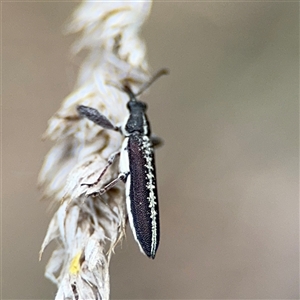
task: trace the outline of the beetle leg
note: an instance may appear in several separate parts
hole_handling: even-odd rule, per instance
[[[84,185],[88,185],[86,186],[91,187],[97,185],[100,181],[103,176],[106,172],[109,167],[111,166],[114,161],[116,157],[120,155],[120,151],[116,152],[115,152],[111,154],[104,169],[103,170],[96,181],[92,183],[82,183],[81,186]]]
[[[82,105],[78,105],[77,108],[78,114],[82,117],[84,117],[88,119],[98,125],[106,129],[110,129],[112,130],[119,131],[119,128],[116,126],[107,118],[97,110],[93,108]]]
[[[129,174],[130,173],[120,173],[117,178],[116,178],[112,181],[102,188],[100,190],[99,194],[101,195],[103,194],[118,183],[120,179],[121,180],[125,183]]]
[[[155,135],[153,135],[150,137],[153,147],[158,147],[163,145],[163,140],[159,137]]]

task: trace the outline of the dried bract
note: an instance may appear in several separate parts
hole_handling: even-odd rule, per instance
[[[46,157],[39,178],[39,183],[43,190],[44,197],[53,199],[59,206],[51,221],[40,252],[40,256],[48,244],[54,240],[58,241],[57,248],[52,254],[46,268],[46,276],[58,286],[57,299],[109,299],[109,274],[108,269],[112,251],[125,234],[126,211],[124,195],[124,186],[118,185],[100,197],[95,194],[104,185],[118,175],[117,163],[112,166],[96,186],[90,186],[85,184],[95,182],[106,164],[109,155],[121,148],[122,136],[116,132],[108,131],[78,116],[76,109],[77,105],[86,105],[99,110],[116,124],[122,122],[128,113],[126,106],[129,97],[119,89],[124,79],[128,80],[134,88],[147,81],[149,76],[144,44],[138,34],[150,10],[151,2],[93,2],[85,1],[77,8],[67,29],[68,32],[79,32],[81,36],[73,48],[74,54],[85,48],[88,54],[82,65],[74,92],[66,98],[57,112],[50,120],[44,138],[53,140],[55,144]]]

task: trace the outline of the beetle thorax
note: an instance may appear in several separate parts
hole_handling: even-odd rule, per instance
[[[122,127],[122,131],[125,136],[128,136],[134,134],[134,133],[142,135],[150,136],[150,126],[146,116],[145,112],[147,108],[146,104],[140,101],[132,101],[132,100],[128,102],[127,106],[130,112],[128,119],[126,121]]]

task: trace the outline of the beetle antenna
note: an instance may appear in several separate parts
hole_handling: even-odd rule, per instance
[[[152,85],[153,82],[163,75],[165,75],[169,74],[169,70],[165,68],[162,68],[152,76],[152,78],[142,86],[140,90],[135,94],[128,83],[124,84],[122,88],[124,92],[125,92],[129,95],[130,99],[130,101],[135,101],[137,96],[138,96],[144,92],[148,87]]]
[[[165,75],[169,74],[169,70],[167,68],[163,68],[161,69],[153,75],[153,76],[148,82],[144,84],[140,90],[134,95],[137,96],[143,93],[148,87],[152,85],[153,82],[157,80],[157,79],[163,75]]]
[[[123,87],[124,93],[125,91],[128,95],[130,99],[130,101],[135,101],[136,93],[135,95],[128,84],[124,84]]]

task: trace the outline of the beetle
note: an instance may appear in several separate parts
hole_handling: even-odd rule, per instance
[[[159,245],[160,235],[159,212],[156,178],[156,174],[154,154],[154,147],[160,144],[161,140],[157,137],[151,136],[150,124],[146,114],[147,104],[136,98],[160,76],[168,73],[168,69],[162,69],[155,74],[149,82],[144,85],[138,93],[134,94],[132,90],[128,84],[124,84],[122,88],[129,96],[127,107],[130,115],[126,118],[121,126],[116,126],[96,109],[82,105],[77,106],[78,114],[83,117],[106,129],[118,131],[125,137],[120,151],[111,154],[105,167],[96,182],[84,185],[92,186],[100,182],[102,177],[108,168],[114,161],[117,156],[120,156],[119,163],[119,176],[99,190],[99,195],[103,194],[121,179],[125,184],[126,202],[127,212],[131,229],[141,251],[150,258],[154,259]]]

